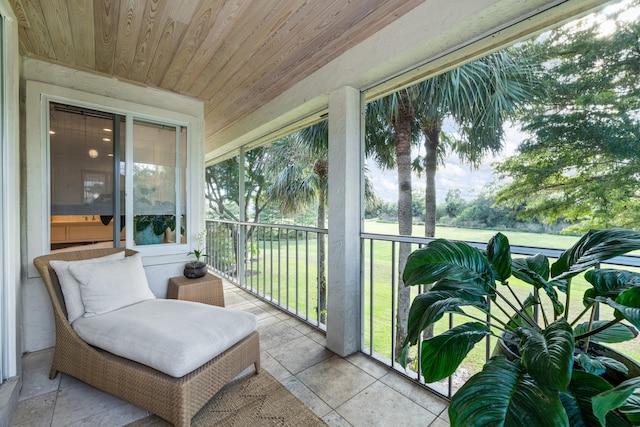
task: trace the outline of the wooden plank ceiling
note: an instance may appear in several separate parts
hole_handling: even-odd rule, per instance
[[[330,61],[424,1],[420,0],[10,0],[19,23],[19,40],[21,54],[80,69],[174,92],[205,101],[205,123],[207,139],[274,98]]]

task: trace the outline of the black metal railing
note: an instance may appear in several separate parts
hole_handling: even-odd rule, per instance
[[[326,239],[327,230],[300,226],[265,224],[219,220],[207,220],[206,225],[207,232],[206,245],[209,263],[212,268],[230,281],[247,290],[279,308],[322,330],[326,330],[324,322],[325,308],[320,306],[319,301],[323,301],[321,294],[327,271],[326,260],[322,253],[325,246],[322,241]]]

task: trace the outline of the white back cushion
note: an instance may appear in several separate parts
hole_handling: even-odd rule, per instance
[[[124,251],[121,251],[107,256],[73,261],[66,261],[54,260],[50,261],[50,265],[55,271],[59,281],[64,298],[69,322],[71,322],[84,315],[85,311],[84,305],[82,301],[80,290],[80,282],[70,273],[69,266],[76,265],[92,264],[122,259],[126,256]]]
[[[102,314],[146,300],[156,298],[149,288],[140,253],[123,259],[105,262],[97,264],[77,265],[70,266],[71,273],[80,283],[81,298],[85,308],[84,318]]]

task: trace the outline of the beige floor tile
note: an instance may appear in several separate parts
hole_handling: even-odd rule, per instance
[[[242,305],[237,307],[243,307],[241,308],[236,308],[236,309],[251,313],[255,315],[258,319],[259,320],[266,317],[270,317],[273,315],[268,312],[254,304],[250,304],[252,305]]]
[[[353,364],[377,379],[389,373],[389,368],[373,360],[362,353],[358,352],[350,356],[346,360]]]
[[[129,403],[124,403],[102,412],[95,414],[83,419],[70,423],[64,427],[104,427],[123,426],[140,419],[147,417],[149,413],[141,408]]]
[[[279,381],[281,381],[293,374],[290,372],[276,360],[266,351],[261,351],[261,364],[262,368],[266,369],[271,375]]]
[[[234,306],[240,305],[245,303],[248,301],[245,297],[238,293],[234,292],[229,292],[225,291],[224,293],[225,303],[225,307],[234,308]]]
[[[303,322],[296,319],[290,318],[292,319],[285,321],[293,327],[305,335],[306,335],[317,330],[317,329]]]
[[[267,317],[259,319],[258,320],[258,331],[259,331],[263,328],[267,327],[267,326],[282,322],[283,321],[274,316],[269,316],[271,317]]]
[[[435,420],[436,416],[381,382],[378,381],[336,409],[339,414],[355,427],[388,426],[400,425],[405,426],[427,426]]]
[[[244,302],[239,302],[235,304],[232,306],[227,305],[225,300],[225,307],[235,309],[233,310],[247,311],[252,308],[257,306],[252,302],[253,301],[248,300]]]
[[[442,418],[438,417],[428,426],[431,427],[449,427],[450,425],[450,423]]]
[[[268,353],[291,373],[296,374],[334,355],[324,347],[314,341],[306,336],[303,336],[287,342],[269,349]]]
[[[60,378],[59,374],[53,381],[48,378],[53,357],[53,349],[49,349],[40,351],[26,354],[23,358],[23,384],[20,393],[19,400],[25,400],[35,396],[49,393],[58,389]]]
[[[127,404],[126,402],[114,396],[96,389],[84,383],[75,380],[74,386],[63,387],[62,384],[58,393],[56,405],[53,416],[51,427],[64,426],[73,423],[114,408]]]
[[[46,426],[50,425],[53,415],[56,402],[57,391],[53,391],[48,393],[39,395],[26,399],[21,399],[17,405],[12,415],[9,425],[10,427],[25,426]]]
[[[261,329],[259,330],[261,350],[267,350],[295,339],[304,335],[284,322],[280,322]]]
[[[334,410],[322,418],[325,423],[330,427],[349,427],[353,426]]]
[[[307,336],[315,341],[321,345],[326,347],[326,335],[324,332],[316,330],[306,335]]]
[[[291,316],[290,314],[281,311],[281,312],[276,315],[276,317],[280,318],[282,320],[286,320],[290,318]]]
[[[448,407],[448,401],[427,390],[421,386],[410,381],[395,372],[390,372],[379,380],[397,391],[404,396],[410,399],[419,405],[428,410],[435,415],[438,416]]]
[[[297,377],[308,387],[322,399],[329,404],[332,408],[336,408],[363,390],[374,382],[375,378],[343,359],[337,356],[333,356],[297,374]]]
[[[317,415],[322,418],[331,412],[332,408],[316,394],[294,376],[291,376],[282,381],[282,384],[311,410]]]

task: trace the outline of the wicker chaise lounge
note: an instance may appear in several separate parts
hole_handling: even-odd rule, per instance
[[[259,334],[255,331],[233,346],[195,370],[179,378],[171,376],[152,368],[89,345],[76,333],[68,320],[64,298],[56,272],[50,265],[51,260],[73,261],[106,256],[124,250],[126,256],[134,255],[136,251],[116,248],[56,253],[35,258],[33,262],[40,273],[51,299],[55,321],[56,339],[54,355],[49,378],[54,379],[58,372],[62,372],[141,407],[177,426],[189,426],[192,418],[228,381],[248,367],[254,365],[257,374],[260,368]]]

